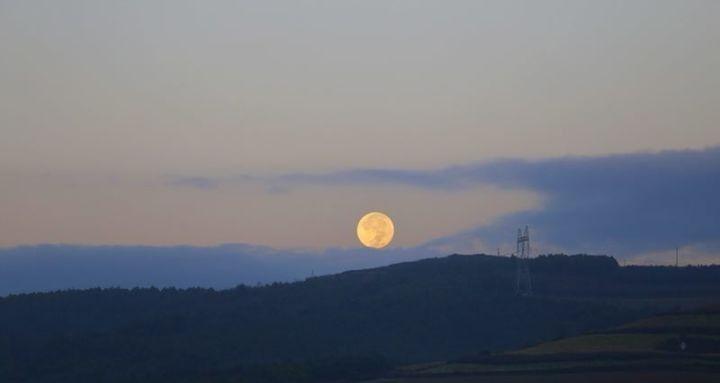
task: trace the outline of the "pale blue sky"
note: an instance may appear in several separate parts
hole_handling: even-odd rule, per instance
[[[385,210],[395,218],[399,234],[394,246],[416,246],[497,223],[510,215],[547,208],[555,195],[530,183],[512,187],[483,181],[462,189],[424,188],[404,182],[307,183],[286,190],[266,182],[222,182],[246,177],[265,180],[281,175],[334,174],[354,169],[380,169],[428,171],[507,158],[540,160],[568,156],[596,156],[602,164],[608,154],[703,148],[720,144],[720,2],[712,0],[540,1],[0,1],[0,246],[40,243],[129,244],[209,244],[240,242],[287,248],[355,246],[354,221],[368,210]],[[592,241],[602,253],[630,251],[620,243]],[[207,180],[216,187],[182,187],[177,180]],[[547,243],[547,248],[578,249],[573,244]],[[492,246],[480,239],[474,246],[480,251]]]

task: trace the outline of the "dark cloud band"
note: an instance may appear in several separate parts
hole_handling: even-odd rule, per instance
[[[432,170],[361,169],[322,174],[297,173],[265,178],[244,176],[219,179],[195,177],[175,180],[179,185],[206,188],[242,182],[260,182],[275,191],[306,185],[399,185],[450,192],[485,185],[534,191],[544,196],[544,205],[539,209],[505,216],[489,226],[480,227],[452,237],[436,240],[430,243],[447,242],[471,237],[487,243],[493,243],[506,239],[515,227],[530,223],[548,244],[569,250],[598,252],[607,251],[625,255],[691,245],[713,246],[720,237],[717,233],[720,219],[720,147],[710,149],[612,155],[595,157],[566,157],[533,161],[523,160],[503,160]]]

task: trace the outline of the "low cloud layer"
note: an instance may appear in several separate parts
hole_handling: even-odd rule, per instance
[[[395,248],[380,252],[367,249],[346,249],[334,248],[321,251],[279,250],[266,247],[241,244],[228,244],[212,247],[178,246],[96,246],[50,245],[24,246],[0,249],[0,295],[78,288],[111,287],[176,287],[180,288],[197,287],[229,288],[240,284],[251,285],[282,281],[298,281],[316,275],[324,275],[348,270],[382,266],[398,262],[409,261],[436,255],[432,250],[419,248],[406,249]]]
[[[554,252],[608,254],[633,263],[664,264],[674,262],[674,247],[680,247],[681,263],[717,263],[720,252],[720,241],[717,232],[720,219],[720,147],[705,150],[673,151],[592,157],[570,157],[534,161],[506,160],[427,171],[385,170],[356,170],[325,174],[291,174],[278,177],[180,178],[171,180],[172,187],[189,187],[216,193],[237,183],[253,183],[267,186],[269,193],[297,193],[296,189],[316,188],[345,190],[354,186],[401,186],[409,192],[430,190],[446,195],[448,201],[456,201],[460,195],[472,194],[486,186],[515,193],[523,191],[539,195],[538,203],[448,236],[432,239],[418,246],[396,247],[378,251],[337,247],[320,250],[285,250],[249,245],[227,245],[212,247],[173,246],[163,247],[131,246],[23,246],[0,249],[0,294],[74,288],[102,287],[165,286],[187,287],[194,286],[225,288],[241,283],[249,284],[299,280],[309,276],[377,266],[458,252],[493,252],[499,246],[504,254],[512,251],[515,230],[527,224],[531,226],[534,254]],[[478,203],[493,203],[497,198],[479,198]],[[439,201],[432,209],[444,209]]]

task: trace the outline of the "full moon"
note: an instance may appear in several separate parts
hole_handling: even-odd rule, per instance
[[[386,246],[392,241],[394,234],[394,226],[393,222],[386,214],[379,212],[370,212],[362,217],[357,224],[357,237],[364,246],[376,249],[380,249]]]

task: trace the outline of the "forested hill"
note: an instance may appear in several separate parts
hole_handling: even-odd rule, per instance
[[[530,262],[534,293],[532,297],[517,297],[514,293],[515,259],[480,255],[456,255],[308,279],[300,282],[215,291],[208,289],[93,289],[11,296],[0,299],[0,382],[118,381],[174,381],[219,375],[256,363],[368,356],[398,363],[448,359],[489,350],[511,349],[592,329],[607,328],[660,311],[716,301],[720,288],[720,267],[619,267],[613,258],[598,256],[541,256]]]

